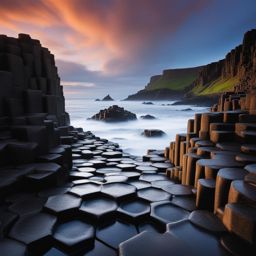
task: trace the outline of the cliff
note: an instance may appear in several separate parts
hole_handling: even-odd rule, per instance
[[[47,154],[54,148],[58,146],[63,142],[64,145],[69,131],[69,116],[65,111],[65,102],[63,92],[53,54],[46,48],[41,45],[39,40],[31,39],[30,35],[20,34],[18,38],[8,37],[4,35],[0,35],[0,166],[11,164],[15,165],[24,164],[40,161],[42,155]]]
[[[162,74],[153,76],[150,78],[150,82],[147,84],[143,90],[141,90],[135,94],[129,96],[126,100],[160,100],[158,99],[164,100],[180,98],[184,93],[184,89],[191,85],[193,81],[197,78],[199,73],[203,67],[198,67],[191,68],[175,69],[170,69],[164,70]]]
[[[254,29],[245,33],[242,44],[238,46],[227,54],[224,59],[201,67],[184,69],[165,70],[162,75],[154,76],[151,79],[149,84],[141,91],[128,97],[129,100],[138,99],[142,100],[149,99],[149,94],[152,99],[156,98],[159,99],[176,99],[178,94],[179,97],[184,96],[187,98],[198,96],[207,96],[219,94],[226,91],[232,91],[235,87],[244,91],[252,88],[256,83],[256,30]],[[163,89],[168,90],[168,97],[162,98],[153,95],[161,95],[157,90],[161,90]],[[146,98],[143,98],[145,94]]]
[[[220,93],[226,91],[231,91],[235,86],[239,84],[244,88],[248,86],[251,87],[255,84],[256,80],[256,30],[255,29],[245,33],[242,44],[238,46],[234,49],[229,52],[224,59],[210,64],[205,66],[200,73],[198,77],[188,91],[188,95],[206,95]]]

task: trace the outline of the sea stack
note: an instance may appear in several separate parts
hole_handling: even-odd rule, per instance
[[[120,107],[116,105],[113,105],[106,109],[102,110],[100,110],[100,112],[91,117],[91,119],[96,120],[110,122],[119,122],[126,121],[137,120],[136,114],[135,114]]]
[[[103,98],[102,101],[114,101],[110,95],[109,94]]]

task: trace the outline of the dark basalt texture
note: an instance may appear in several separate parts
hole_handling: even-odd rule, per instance
[[[63,255],[170,255],[226,255],[230,252],[235,255],[251,255],[247,252],[255,252],[255,214],[256,196],[255,183],[255,153],[256,135],[255,130],[256,92],[244,93],[251,88],[238,86],[234,93],[227,93],[222,95],[217,105],[213,106],[210,113],[196,114],[194,119],[189,120],[186,134],[177,134],[175,142],[171,142],[165,150],[148,150],[147,154],[141,157],[133,156],[122,151],[117,144],[98,137],[89,132],[63,124],[58,115],[54,120],[39,114],[32,117],[26,112],[14,116],[5,114],[0,116],[0,197],[0,253],[8,255]],[[8,62],[6,55],[0,65],[11,65],[10,72],[15,70],[14,89],[20,86],[22,76],[19,72],[22,66],[27,70],[32,64],[33,76],[37,77],[36,65],[25,61],[27,55],[35,53],[26,44],[32,40],[27,36],[21,34],[19,40],[0,36],[0,50],[15,53],[24,61],[16,66]],[[25,97],[22,106],[32,106],[29,111],[40,111],[37,92],[31,99],[27,94],[27,87],[22,87]],[[47,68],[53,67],[53,63],[44,56],[46,50],[40,48],[41,57],[37,56],[35,61],[41,58],[43,67],[41,71],[51,81],[51,73]],[[9,163],[5,157],[8,152],[13,159]],[[21,99],[23,94],[15,94],[16,99]],[[27,121],[26,130],[20,123]],[[18,49],[22,52],[22,58]]]
[[[104,121],[109,122],[118,122],[125,121],[136,120],[137,119],[136,114],[135,114],[124,109],[116,105],[112,105],[114,106],[110,106],[108,109],[100,110],[100,112],[91,117],[91,119],[96,120]]]
[[[147,115],[143,115],[139,118],[146,120],[152,120],[156,119],[156,117],[152,115],[148,114]]]
[[[113,101],[113,99],[109,94],[105,96],[102,100],[103,101]]]
[[[166,133],[161,130],[157,129],[145,129],[143,133],[142,134],[143,136],[148,137],[159,137],[166,136]]]

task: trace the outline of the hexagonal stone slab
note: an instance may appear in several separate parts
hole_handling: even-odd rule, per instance
[[[134,164],[118,164],[117,167],[121,169],[123,170],[121,171],[131,171],[135,169],[136,165]]]
[[[102,156],[108,158],[121,158],[122,156],[122,152],[116,151],[108,151],[110,152],[106,152],[102,153]]]
[[[169,180],[166,175],[158,174],[142,174],[139,179],[144,181],[151,182],[161,180]]]
[[[26,246],[24,244],[11,239],[3,239],[1,240],[0,241],[0,247],[1,255],[19,256],[26,255]]]
[[[151,183],[152,187],[161,188],[161,190],[164,186],[176,184],[172,181],[170,180],[155,180],[157,181],[152,181]]]
[[[88,172],[73,171],[69,173],[69,177],[73,180],[78,179],[83,179],[92,177],[93,175],[92,173]]]
[[[149,187],[151,187],[151,183],[144,181],[139,180],[135,180],[133,181],[129,181],[129,185],[130,184],[136,187],[137,189],[137,190]]]
[[[123,175],[115,174],[111,174],[113,175],[108,175],[104,177],[104,179],[107,183],[116,182],[126,182],[128,179],[128,177]]]
[[[96,173],[102,175],[104,175],[110,173],[117,173],[121,172],[121,169],[119,168],[111,167],[107,167],[105,168],[101,168],[97,169]]]
[[[124,241],[138,234],[135,226],[124,222],[118,221],[114,222],[109,225],[102,228],[98,228],[96,234],[97,238],[109,246],[115,249],[118,249],[119,244]]]
[[[158,201],[169,200],[171,197],[172,196],[168,193],[160,189],[156,188],[148,187],[150,188],[145,188],[137,191],[137,193],[138,197],[139,197],[146,200],[150,202],[154,202]]]
[[[149,256],[162,256],[173,255],[178,256],[191,255],[189,248],[188,249],[185,243],[174,236],[168,233],[160,234],[156,232],[145,231],[134,237],[120,244],[119,249],[119,256],[140,256],[144,255]]]
[[[99,160],[90,160],[89,163],[92,163],[94,168],[104,168],[106,164],[106,162]]]
[[[177,196],[173,197],[171,202],[175,205],[180,207],[188,211],[192,211],[196,210],[196,205],[195,198],[190,196],[185,196],[179,197],[181,196]]]
[[[125,217],[126,218],[131,221],[138,221],[138,220],[143,218],[150,213],[150,205],[146,201],[139,199],[135,199],[131,200],[124,202],[121,203],[118,209],[118,213]]]
[[[215,232],[217,233],[226,231],[226,229],[222,222],[217,216],[210,212],[202,210],[195,210],[190,214],[189,219],[193,224],[210,232]]]
[[[70,189],[69,193],[71,193],[80,197],[92,196],[93,195],[99,193],[101,189],[101,185],[94,182],[87,182],[87,183],[75,186]]]
[[[139,172],[125,171],[126,172],[122,172],[122,176],[123,175],[129,178],[130,179],[138,179],[139,178],[141,174]]]
[[[152,164],[152,166],[157,168],[159,170],[157,171],[163,172],[167,171],[165,170],[167,169],[173,166],[171,165],[173,164],[167,163],[156,163]]]
[[[140,165],[136,167],[136,170],[143,173],[155,173],[159,170],[155,167],[151,166],[144,166]]]
[[[165,224],[182,220],[188,218],[189,214],[189,212],[181,208],[174,205],[170,202],[168,201],[164,201],[166,202],[162,202],[152,203],[151,206],[151,217],[155,220],[156,220],[161,224]]]
[[[90,167],[79,167],[78,170],[80,172],[87,172],[92,173],[96,172],[96,168]]]
[[[191,186],[183,185],[179,184],[175,184],[173,185],[168,185],[163,187],[162,189],[169,193],[174,195],[177,196],[184,196],[193,195],[192,188]]]
[[[50,236],[57,219],[56,217],[45,213],[40,213],[38,214],[34,214],[26,215],[20,218],[14,225],[11,230],[9,234],[10,237],[21,242],[25,243],[31,250],[35,250],[35,249],[39,252],[43,248],[47,247],[50,240]]]
[[[121,199],[127,197],[133,196],[135,194],[136,190],[137,189],[133,186],[125,183],[118,182],[116,183],[112,183],[104,184],[101,191],[102,193],[110,196],[116,199]]]
[[[185,220],[180,222],[172,223],[167,225],[167,232],[173,235],[179,239],[186,243],[187,248],[189,248],[190,252],[188,255],[206,255],[210,256],[223,255],[228,255],[227,253],[221,246],[218,238],[208,232],[204,232],[204,230],[197,228],[195,225],[191,224],[189,220]]]
[[[62,195],[50,196],[45,204],[44,208],[48,211],[56,215],[61,215],[73,213],[74,211],[75,210],[79,208],[82,201],[81,198],[68,194],[64,194]]]
[[[94,218],[99,219],[106,217],[110,215],[116,210],[118,206],[116,202],[112,199],[105,197],[99,197],[95,198],[89,199],[83,202],[79,210],[80,210],[80,212]]]
[[[56,229],[53,236],[55,239],[59,247],[68,252],[70,252],[74,250],[83,249],[87,249],[88,247],[88,251],[92,246],[93,248],[94,237],[95,231],[93,226],[81,221],[77,220],[71,220],[73,221],[66,222],[59,225]]]

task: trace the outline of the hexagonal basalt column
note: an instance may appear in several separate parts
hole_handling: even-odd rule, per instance
[[[171,198],[171,195],[168,193],[162,190],[157,188],[149,187],[150,188],[145,188],[138,191],[137,193],[138,197],[146,200],[150,202],[153,202],[167,200]]]
[[[189,215],[189,212],[173,204],[169,201],[165,201],[161,202],[151,203],[151,217],[161,225],[163,225],[163,226],[168,223],[175,222],[185,219],[187,219]]]
[[[126,202],[121,203],[118,209],[118,213],[125,218],[130,221],[135,222],[140,220],[146,217],[150,212],[150,205],[146,201],[139,199],[134,199]]]
[[[161,180],[168,180],[167,176],[166,175],[158,174],[143,174],[140,176],[140,180],[147,181],[147,182],[151,182]]]
[[[64,250],[68,252],[74,252],[75,250],[86,249],[88,250],[93,247],[94,241],[94,237],[95,231],[93,226],[81,221],[77,220],[73,220],[73,221],[66,222],[59,225],[56,229],[53,236],[58,246]]]
[[[118,206],[117,203],[113,199],[100,196],[102,197],[92,198],[87,200],[83,202],[79,210],[80,210],[81,213],[90,217],[97,220],[109,217],[115,216],[115,212]]]
[[[151,183],[145,181],[137,180],[132,181],[134,180],[130,181],[129,180],[129,184],[130,184],[136,187],[137,189],[137,190],[149,187],[151,187]]]
[[[124,183],[123,183],[115,182],[117,183],[113,183],[103,184],[101,192],[104,194],[110,196],[116,199],[117,200],[122,200],[120,199],[131,197],[135,195],[136,189],[134,186]]]
[[[223,255],[228,255],[227,253],[220,245],[219,239],[215,235],[205,231],[203,229],[199,228],[198,228],[194,225],[188,220],[185,220],[174,223],[168,224],[167,227],[167,232],[174,236],[181,241],[184,242],[184,246],[189,249],[189,253],[185,255],[206,255],[210,256]]]
[[[94,182],[87,182],[87,183],[75,186],[70,189],[69,193],[71,193],[78,196],[83,198],[91,196],[93,196],[99,193],[101,189],[101,185],[98,184]]]
[[[100,175],[105,175],[109,173],[120,173],[121,171],[121,169],[119,168],[111,167],[108,167],[104,168],[100,168],[96,170],[96,173]]]
[[[27,215],[19,219],[14,225],[11,230],[9,234],[10,237],[23,243],[27,245],[29,250],[35,253],[35,249],[37,253],[38,253],[44,249],[49,246],[49,242],[51,242],[51,238],[52,230],[56,222],[56,217],[48,214],[42,213],[38,213],[40,214]]]
[[[163,189],[164,190],[169,193],[176,196],[189,196],[193,194],[192,191],[192,187],[190,186],[178,184],[169,184],[171,185],[164,186]]]
[[[54,214],[59,216],[66,217],[69,215],[74,213],[80,206],[82,200],[81,199],[81,198],[71,195],[67,194],[62,194],[60,195],[52,196],[48,198],[47,202],[46,202],[44,207],[45,209],[46,210]]]

